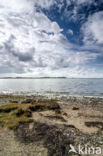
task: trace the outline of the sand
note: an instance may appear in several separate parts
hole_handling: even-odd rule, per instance
[[[33,156],[31,155],[37,156],[41,155],[42,156],[68,156],[79,155],[77,151],[76,155],[75,153],[69,153],[70,148],[70,144],[72,144],[78,152],[78,147],[79,144],[84,145],[88,145],[88,148],[89,147],[93,146],[94,148],[99,147],[102,149],[102,153],[99,155],[103,156],[103,99],[101,98],[87,97],[70,97],[66,98],[60,97],[54,97],[58,99],[58,103],[61,109],[61,113],[60,114],[56,114],[54,110],[37,111],[33,112],[32,115],[33,122],[32,123],[28,123],[20,124],[20,126],[15,130],[10,130],[5,127],[0,127],[0,156],[5,156],[10,155],[12,154],[16,156],[23,155],[27,156],[28,155]],[[10,96],[6,97],[1,96],[0,101],[0,105],[3,105],[13,100],[21,102],[25,99],[35,99],[46,98],[48,97],[42,96],[43,97],[38,96],[38,97],[31,96],[29,97],[25,96],[23,100],[23,98],[9,97]],[[81,153],[80,155],[85,155]],[[50,96],[47,98],[51,98]],[[91,154],[88,155],[92,155],[92,152]],[[96,153],[93,154],[96,155]]]

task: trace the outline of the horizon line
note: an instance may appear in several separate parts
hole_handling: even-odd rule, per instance
[[[7,76],[9,77],[6,76],[2,77],[4,76],[0,77],[0,79],[47,79],[51,78],[52,80],[52,78],[57,79],[55,78],[68,79],[81,79],[79,78],[84,79],[96,79],[94,78],[98,79],[96,78],[101,79],[103,78],[103,77],[71,77],[59,76],[55,77],[49,76],[45,77],[47,76],[42,77],[41,75],[41,77],[37,77],[27,76],[28,77],[24,76],[23,77],[17,76],[13,77],[15,76]]]

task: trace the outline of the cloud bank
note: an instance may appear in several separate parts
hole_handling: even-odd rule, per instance
[[[102,73],[98,73],[97,69],[93,66],[89,66],[90,63],[94,62],[97,58],[101,56],[101,53],[93,52],[92,53],[88,50],[87,45],[90,40],[98,44],[102,44],[103,40],[102,35],[103,37],[103,23],[101,19],[103,18],[103,13],[101,12],[88,17],[88,19],[83,25],[81,29],[81,33],[83,34],[83,39],[84,45],[81,47],[70,42],[67,38],[65,34],[63,34],[64,29],[60,26],[56,20],[54,21],[49,18],[44,12],[38,11],[38,7],[44,8],[48,10],[54,5],[59,5],[59,9],[63,4],[63,0],[60,1],[56,0],[37,0],[39,1],[33,0],[10,0],[12,1],[6,0],[0,0],[0,75],[3,76],[57,76],[80,77],[90,77],[94,76],[94,77],[98,76],[102,77]],[[68,29],[68,34],[70,37],[74,34],[73,30]],[[82,4],[86,2],[85,0],[80,1],[78,0],[77,3],[78,5],[82,3]],[[67,1],[69,6],[71,1]]]

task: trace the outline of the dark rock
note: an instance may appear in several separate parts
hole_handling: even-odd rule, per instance
[[[74,125],[68,125],[68,127],[72,128],[76,128],[75,127]]]
[[[74,107],[71,109],[75,110],[79,110],[79,108],[78,107]]]
[[[66,121],[62,116],[55,115],[57,116],[45,116],[50,119],[55,119],[59,120],[63,122],[67,122]]]
[[[95,121],[91,121],[89,122],[85,122],[85,125],[88,127],[96,127],[100,128],[100,125],[102,129],[103,127],[103,122]]]
[[[24,110],[20,109],[18,109],[16,115],[17,116],[19,117],[20,116],[24,114]]]
[[[36,100],[34,99],[27,99],[21,102],[21,103],[25,104],[23,103],[27,104],[31,104],[30,103],[32,104],[36,102]]]
[[[18,101],[14,100],[9,100],[10,103],[18,103]]]

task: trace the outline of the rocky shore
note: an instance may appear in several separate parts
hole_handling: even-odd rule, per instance
[[[4,95],[0,95],[0,156],[6,156],[10,155],[21,156],[59,156],[92,155],[97,155],[103,156],[103,98],[85,97],[69,97],[63,96],[65,97],[56,96],[50,97],[52,96],[24,96]],[[73,151],[74,148],[74,153]]]

